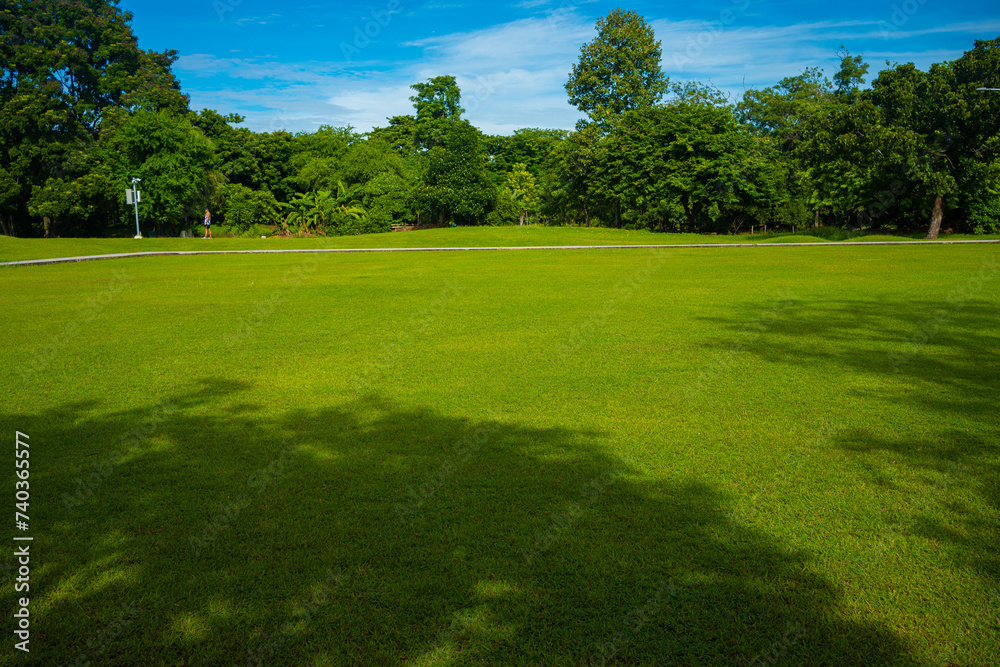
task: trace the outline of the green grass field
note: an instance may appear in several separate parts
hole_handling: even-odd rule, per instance
[[[485,247],[584,245],[638,245],[728,243],[855,241],[902,241],[923,239],[923,234],[891,236],[855,235],[829,228],[822,229],[829,238],[814,236],[812,232],[767,234],[721,235],[660,233],[602,228],[582,228],[527,226],[523,227],[464,227],[339,237],[280,238],[227,238],[220,234],[208,241],[200,238],[94,239],[23,239],[0,236],[0,262],[60,257],[67,257],[151,251],[344,248],[457,247]],[[1000,235],[966,235],[950,234],[942,236],[942,240],[999,240]]]
[[[521,252],[178,256],[9,268],[0,271],[5,340],[1,354],[4,438],[30,435],[30,529],[9,534],[32,537],[30,571],[31,654],[16,652],[9,632],[0,663],[136,665],[817,665],[984,666],[1000,664],[1000,246],[919,245]],[[438,230],[336,241],[381,246],[385,239],[466,233],[459,245],[590,244],[610,230],[531,230]],[[9,546],[2,564],[4,610],[15,610],[17,563]],[[0,239],[6,260],[33,254],[42,244]],[[64,241],[86,254],[127,241]],[[4,474],[13,515],[16,459],[8,455]],[[161,239],[161,243],[224,245],[241,241]]]

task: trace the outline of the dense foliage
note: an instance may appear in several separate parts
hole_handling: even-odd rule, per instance
[[[736,105],[715,89],[693,82],[672,86],[660,68],[660,45],[643,17],[617,9],[597,23],[598,36],[584,46],[565,86],[571,102],[589,116],[574,132],[525,127],[508,136],[486,136],[462,117],[461,92],[453,76],[438,76],[412,86],[414,114],[389,118],[386,125],[361,135],[350,128],[323,126],[313,132],[255,132],[239,126],[243,117],[209,110],[192,111],[170,69],[177,53],[141,51],[116,0],[4,0],[0,7],[0,231],[11,236],[71,236],[127,235],[135,228],[124,193],[133,177],[140,178],[142,224],[168,234],[197,223],[204,208],[236,232],[256,233],[263,224],[282,234],[352,234],[385,231],[402,225],[557,224],[606,225],[664,231],[737,232],[754,227],[926,228],[932,237],[942,230],[1000,233],[1000,93],[980,89],[1000,87],[1000,38],[976,42],[961,58],[921,71],[911,64],[889,65],[864,89],[868,64],[845,50],[832,83],[814,67],[762,90],[748,90]]]

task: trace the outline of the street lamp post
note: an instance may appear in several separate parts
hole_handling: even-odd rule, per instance
[[[132,187],[132,199],[134,206],[136,226],[136,234],[135,238],[137,239],[141,238],[141,234],[139,226],[138,211],[139,192],[137,191],[136,184],[142,180],[138,178],[134,177],[131,179]]]
[[[980,87],[975,90],[979,91],[1000,91],[1000,88],[992,88]]]

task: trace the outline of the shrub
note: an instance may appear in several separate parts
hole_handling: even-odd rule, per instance
[[[272,194],[265,190],[254,190],[239,184],[226,184],[222,190],[222,197],[223,201],[222,210],[226,223],[234,228],[235,232],[241,235],[255,225],[274,223],[278,217],[278,203]]]

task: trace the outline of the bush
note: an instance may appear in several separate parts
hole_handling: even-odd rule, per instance
[[[242,235],[256,225],[274,223],[278,217],[278,203],[272,194],[265,190],[253,190],[245,186],[237,184],[228,184],[223,187],[221,194],[223,199],[222,210],[227,225],[232,226],[237,234]]]
[[[493,208],[487,215],[485,219],[485,225],[492,226],[510,225],[517,224],[519,217],[519,213],[518,206],[513,200],[508,189],[502,186],[498,191],[496,200]]]
[[[255,224],[248,228],[237,232],[236,236],[243,238],[257,238],[261,236],[271,236],[275,234],[274,228],[258,224]]]
[[[350,213],[341,209],[331,212],[329,221],[324,226],[324,230],[327,234],[340,235],[352,235],[387,232],[391,231],[392,220],[391,216],[382,214],[371,215],[365,212],[357,213]]]

